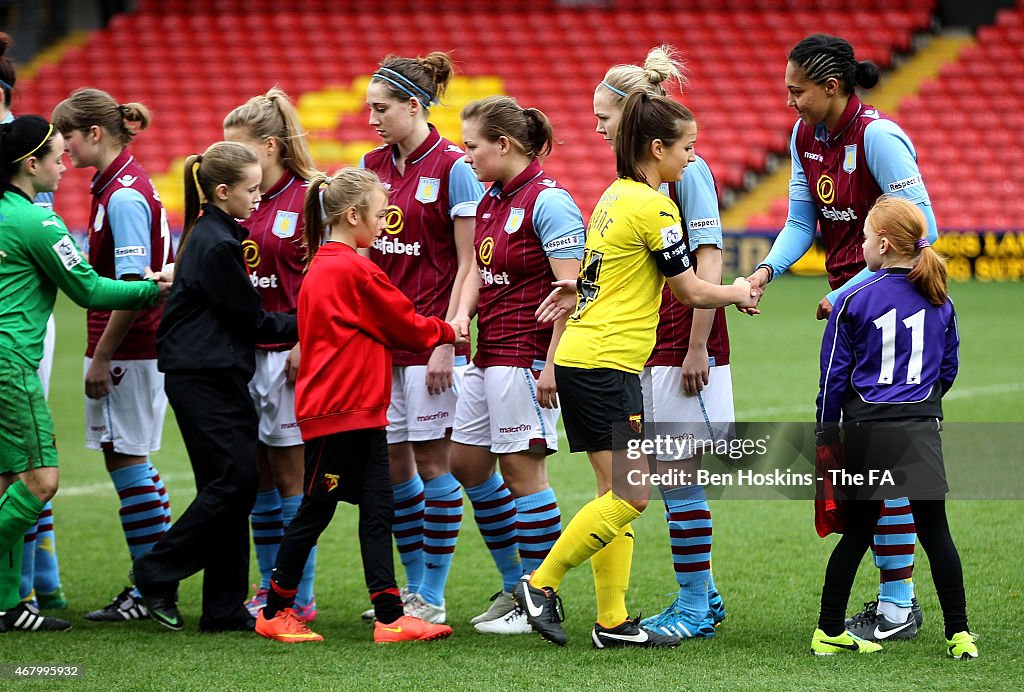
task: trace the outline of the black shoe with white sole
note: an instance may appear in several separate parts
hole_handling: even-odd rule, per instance
[[[633,647],[650,648],[666,648],[677,647],[681,642],[681,638],[677,636],[660,634],[640,627],[640,617],[628,620],[614,628],[605,628],[596,622],[592,632],[592,641],[594,648],[600,649]]]
[[[908,613],[907,618],[904,622],[894,622],[890,620],[882,613],[878,611],[877,602],[865,603],[865,609],[846,622],[846,629],[855,636],[865,640],[879,642],[889,640],[908,640],[918,637],[919,627],[912,610]]]
[[[561,625],[564,620],[564,613],[562,607],[561,600],[554,590],[549,587],[537,588],[530,583],[530,575],[524,575],[516,584],[513,590],[513,595],[519,607],[523,609],[530,624],[544,639],[563,647],[567,641],[567,636]]]

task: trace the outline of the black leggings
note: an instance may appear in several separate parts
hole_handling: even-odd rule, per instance
[[[860,563],[871,544],[882,502],[869,500],[845,502],[846,526],[844,534],[833,550],[826,569],[819,616],[819,627],[829,636],[837,636],[844,631],[845,614],[853,582]],[[943,614],[947,639],[957,632],[968,630],[966,611],[966,602],[961,562],[950,533],[945,510],[945,499],[932,500],[911,500],[910,504],[919,541],[930,561],[933,581]]]
[[[386,437],[383,429],[349,431],[311,439],[305,444],[305,492],[295,517],[285,531],[279,550],[267,604],[266,617],[272,617],[279,609],[291,607],[309,554],[334,516],[338,501],[350,502],[359,506],[359,536],[365,581],[379,621],[389,624],[402,615],[402,607],[395,581],[392,546],[393,494],[390,482]]]

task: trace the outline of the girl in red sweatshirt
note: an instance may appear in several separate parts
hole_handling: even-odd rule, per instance
[[[347,167],[331,177],[314,176],[307,190],[304,209],[308,272],[300,290],[298,306],[299,340],[303,353],[296,384],[296,416],[305,444],[304,498],[281,543],[266,604],[257,621],[256,631],[264,637],[290,643],[321,640],[293,610],[294,598],[308,554],[332,518],[339,500],[360,506],[359,535],[366,582],[377,620],[374,633],[375,642],[441,639],[451,635],[451,628],[404,615],[394,573],[391,533],[394,513],[385,430],[391,391],[391,349],[423,351],[445,343],[466,343],[469,334],[456,334],[451,325],[437,318],[418,316],[411,301],[390,283],[384,271],[356,251],[370,246],[384,228],[388,193],[374,172]]]

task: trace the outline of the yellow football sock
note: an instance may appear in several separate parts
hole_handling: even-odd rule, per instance
[[[578,566],[611,543],[624,527],[641,513],[626,502],[616,497],[610,492],[584,505],[565,528],[546,558],[534,573],[530,583],[537,587],[550,587],[557,590],[564,575],[571,569]]]
[[[627,524],[609,544],[591,557],[591,565],[593,570],[597,604],[597,622],[607,628],[613,628],[624,622],[629,617],[625,602],[625,595],[629,584],[634,542],[634,535],[631,523]]]

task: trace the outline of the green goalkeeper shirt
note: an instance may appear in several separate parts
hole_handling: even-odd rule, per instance
[[[60,217],[51,211],[35,205],[23,192],[12,186],[6,186],[0,198],[0,358],[22,363],[35,371],[42,357],[46,323],[53,310],[58,287],[79,306],[102,309],[139,309],[153,304],[158,298],[159,290],[155,282],[149,280],[130,282],[101,278],[80,252]]]

